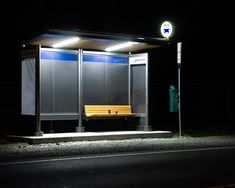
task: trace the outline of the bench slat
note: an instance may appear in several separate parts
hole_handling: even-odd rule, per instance
[[[129,105],[85,105],[84,108],[86,117],[129,117],[134,116],[136,115],[132,113],[131,106]]]
[[[114,114],[95,114],[89,113],[91,114],[87,114],[86,117],[115,117],[113,118],[118,117],[132,117],[136,115],[134,114],[116,114],[118,115]]]

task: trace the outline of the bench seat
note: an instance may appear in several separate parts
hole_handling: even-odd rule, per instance
[[[85,116],[87,118],[121,118],[121,117],[125,118],[129,117],[133,117],[137,114],[132,113],[131,106],[132,105],[86,105],[84,106]]]

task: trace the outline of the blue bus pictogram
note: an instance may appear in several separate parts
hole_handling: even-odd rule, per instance
[[[169,27],[168,29],[164,29],[164,33],[169,33]]]

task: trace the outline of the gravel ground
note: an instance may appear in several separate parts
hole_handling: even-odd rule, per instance
[[[175,138],[161,139],[157,138],[141,139],[133,139],[109,141],[105,140],[101,141],[85,141],[69,142],[53,143],[33,145],[26,143],[22,142],[12,143],[0,143],[0,161],[16,160],[25,159],[41,158],[48,157],[56,157],[78,155],[89,155],[109,153],[129,152],[154,151],[172,150],[200,148],[216,147],[220,147],[235,146],[235,136],[210,136],[208,137],[200,137],[196,138],[190,137]]]

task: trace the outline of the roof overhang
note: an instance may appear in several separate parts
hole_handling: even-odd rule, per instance
[[[40,45],[43,47],[51,47],[55,44],[63,41],[72,37],[79,37],[80,40],[77,41],[65,46],[64,48],[73,49],[95,50],[98,51],[105,51],[105,49],[112,46],[121,44],[125,42],[131,42],[134,44],[121,49],[115,50],[115,52],[133,52],[142,51],[155,48],[166,44],[170,41],[164,38],[160,38],[146,37],[133,35],[129,35],[111,34],[107,33],[76,31],[54,30],[48,30],[48,31],[26,42],[26,44],[31,45]]]

